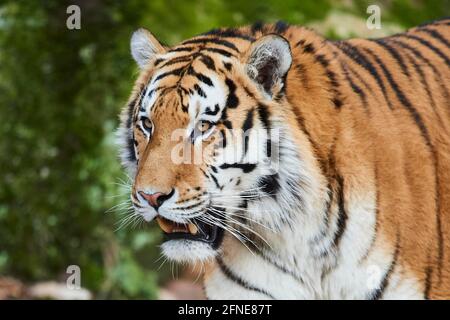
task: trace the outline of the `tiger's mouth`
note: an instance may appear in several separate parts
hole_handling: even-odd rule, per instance
[[[213,247],[217,247],[219,243],[223,233],[223,229],[217,226],[213,225],[207,224],[200,220],[195,218],[189,220],[189,222],[185,224],[175,222],[161,216],[157,216],[156,219],[157,223],[164,233],[166,241],[173,240],[186,240],[199,241],[211,244]]]

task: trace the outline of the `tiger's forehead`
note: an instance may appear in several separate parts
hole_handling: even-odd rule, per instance
[[[187,114],[191,120],[196,119],[211,121],[216,121],[220,118],[221,112],[226,106],[229,96],[234,94],[235,86],[231,79],[230,67],[233,62],[230,57],[200,52],[185,54],[178,52],[170,52],[157,56],[154,63],[152,74],[148,79],[142,91],[139,106],[139,113],[144,113],[150,116],[171,108]],[[171,103],[166,103],[168,96],[172,96],[175,92],[178,98],[177,103],[173,103],[174,99],[170,99]]]

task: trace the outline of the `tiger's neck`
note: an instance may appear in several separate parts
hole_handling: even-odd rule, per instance
[[[335,169],[333,150],[339,130],[339,111],[343,98],[333,88],[341,77],[333,61],[333,53],[323,39],[312,32],[306,31],[299,36],[289,39],[293,53],[294,60],[287,78],[286,94],[282,99],[283,108],[273,111],[272,125],[281,131],[279,169],[275,176],[279,187],[276,194],[248,204],[248,214],[259,223],[250,226],[254,232],[245,233],[252,243],[243,244],[231,236],[226,236],[222,245],[221,253],[205,276],[207,293],[210,298],[215,298],[215,288],[232,279],[247,286],[245,297],[259,299],[278,297],[297,298],[312,298],[325,295],[320,291],[323,274],[336,262],[336,246],[340,239],[335,233],[340,209],[342,181]],[[265,283],[271,288],[270,293],[263,289],[266,285],[259,287],[251,284]],[[333,217],[333,221],[329,221],[329,216]]]

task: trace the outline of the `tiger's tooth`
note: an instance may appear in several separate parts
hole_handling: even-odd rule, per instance
[[[156,219],[159,226],[165,233],[172,233],[173,229],[173,225],[166,221],[162,218],[161,217],[157,217]]]
[[[193,223],[189,223],[188,226],[189,231],[192,235],[196,235],[198,231],[198,227]]]

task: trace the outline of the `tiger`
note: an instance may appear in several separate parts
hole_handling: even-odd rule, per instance
[[[165,257],[178,263],[201,264],[203,289],[209,299],[449,299],[450,292],[450,17],[409,29],[403,33],[376,39],[329,40],[312,29],[283,22],[267,23],[258,22],[244,27],[217,28],[171,46],[161,43],[150,31],[140,28],[131,35],[130,46],[139,74],[128,102],[121,112],[118,133],[121,160],[131,180],[131,201],[136,214],[147,222],[155,220],[165,235],[160,249]]]

